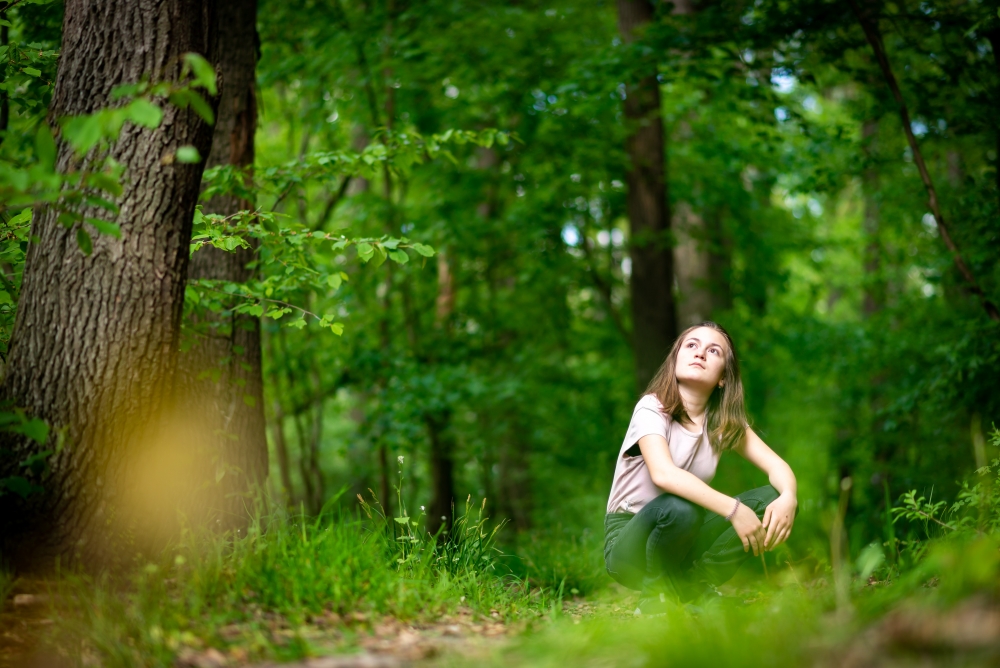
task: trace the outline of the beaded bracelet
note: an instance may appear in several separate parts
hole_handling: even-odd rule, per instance
[[[736,497],[736,502],[734,507],[731,513],[725,517],[726,521],[731,521],[735,515],[740,505],[740,500]]]

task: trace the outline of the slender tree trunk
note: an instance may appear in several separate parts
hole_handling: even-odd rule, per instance
[[[883,308],[885,299],[885,291],[881,273],[881,259],[882,251],[880,239],[879,180],[878,170],[873,163],[879,126],[878,120],[868,120],[863,124],[862,135],[864,142],[864,149],[868,163],[862,175],[862,183],[864,207],[863,222],[863,231],[866,242],[864,253],[864,289],[862,309],[865,316],[870,317]]]
[[[433,533],[443,529],[449,529],[453,520],[453,511],[455,494],[454,475],[454,454],[457,444],[450,427],[450,412],[446,409],[425,414],[425,418],[431,447],[430,458],[432,478],[432,499],[428,513],[428,530]]]
[[[733,240],[726,230],[723,220],[723,208],[714,208],[706,214],[706,228],[711,244],[708,250],[709,276],[711,287],[713,318],[716,311],[731,309],[733,305],[732,286],[733,262]]]
[[[670,236],[670,217],[666,186],[664,135],[661,116],[660,90],[654,65],[650,65],[650,71],[639,80],[627,83],[624,108],[629,134],[626,147],[630,162],[627,178],[627,211],[630,222],[631,294],[636,381],[637,392],[642,392],[663,360],[678,331],[673,293],[673,261]],[[637,32],[652,21],[654,10],[649,0],[618,0],[619,27],[625,43],[633,42]]]
[[[450,425],[451,411],[449,407],[430,409],[424,415],[430,443],[430,466],[432,481],[432,497],[428,513],[428,530],[434,533],[443,528],[449,529],[453,520],[454,490],[454,455],[457,443]],[[438,255],[438,292],[435,311],[435,329],[439,332],[437,340],[444,344],[449,341],[451,332],[451,318],[454,306],[454,282],[447,252],[442,249]]]
[[[711,243],[708,237],[708,230],[702,215],[694,210],[688,202],[680,202],[675,206],[673,225],[677,233],[677,243],[673,251],[674,263],[678,289],[677,308],[678,326],[683,328],[709,319],[713,309],[713,298],[711,278],[711,259],[708,249]]]
[[[36,211],[21,293],[2,396],[54,426],[50,449],[62,432],[64,448],[50,459],[51,475],[40,481],[46,491],[23,500],[9,494],[0,498],[0,549],[17,569],[43,569],[56,557],[96,565],[130,557],[130,547],[158,546],[176,530],[176,511],[187,497],[191,460],[182,425],[164,419],[171,406],[192,219],[204,165],[166,160],[182,145],[193,145],[203,156],[210,153],[213,129],[192,111],[167,105],[161,125],[153,130],[126,124],[109,155],[126,169],[116,222],[122,237],[98,236],[88,257],[75,242],[76,226],[68,230],[56,221],[57,212],[41,206]],[[214,5],[193,0],[166,0],[156,3],[115,0],[66,0],[60,60],[50,118],[89,113],[113,103],[111,89],[147,76],[153,80],[178,79],[184,52],[212,53],[216,30]],[[0,477],[10,474],[27,455],[42,449],[24,440],[5,435]],[[62,143],[56,160],[61,172],[82,167],[70,148]],[[107,217],[106,211],[84,207],[84,216]]]
[[[903,127],[913,158],[928,196],[928,205],[935,220],[942,239],[951,255],[954,263],[965,282],[969,291],[977,297],[987,314],[992,320],[1000,321],[1000,309],[988,299],[960,252],[951,235],[950,226],[944,219],[937,194],[918,143],[913,132],[908,109],[890,65],[876,18],[871,16],[869,6],[862,10],[856,0],[847,0],[858,20],[874,53],[886,82],[897,103]]]
[[[9,113],[10,109],[8,93],[5,89],[0,91],[0,144],[2,144],[6,137],[6,132],[9,126]],[[0,26],[0,46],[8,46],[9,42],[9,28],[5,25]],[[5,10],[0,12],[0,20],[7,20],[7,14]],[[8,4],[7,2],[0,2],[5,9]]]
[[[995,100],[1000,101],[1000,29],[993,29],[987,33],[993,52],[995,68],[997,72],[998,84],[995,90]],[[994,127],[996,146],[995,144],[996,157],[994,163],[997,195],[1000,199],[1000,123]]]
[[[273,414],[270,426],[276,454],[282,486],[284,489],[286,505],[290,506],[294,505],[294,489],[292,484],[289,453],[285,431],[285,410],[281,400],[282,393],[281,384],[281,377],[276,368],[283,360],[276,355],[275,336],[269,332],[266,337],[268,354],[272,362],[269,373],[271,384],[275,393],[275,398],[272,404]]]
[[[245,496],[267,477],[268,461],[263,398],[260,326],[259,318],[231,313],[205,315],[191,325],[203,332],[179,358],[178,385],[186,410],[211,437],[206,454],[223,477],[204,487],[209,496],[202,505],[206,512],[218,515],[214,527],[225,529],[240,526],[247,521]],[[254,135],[257,121],[255,78],[257,57],[256,0],[218,0],[220,31],[216,59],[220,76],[220,98],[212,149],[206,163],[208,167],[228,165],[251,169],[254,161]],[[207,246],[192,255],[188,278],[243,282],[252,277],[247,265],[253,258],[255,251],[243,248],[231,253]],[[252,203],[233,195],[219,195],[204,204],[204,212],[225,215],[252,208]]]

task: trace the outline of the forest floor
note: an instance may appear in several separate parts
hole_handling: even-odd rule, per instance
[[[261,620],[217,628],[217,636],[231,642],[215,648],[192,639],[175,654],[174,668],[378,668],[492,665],[697,665],[697,654],[675,662],[660,657],[647,646],[629,640],[637,634],[659,635],[667,630],[689,635],[694,645],[705,644],[701,631],[692,630],[690,614],[679,624],[677,619],[638,619],[633,616],[634,595],[611,588],[588,598],[574,598],[532,621],[505,621],[496,610],[487,615],[460,605],[455,612],[420,621],[357,613],[343,616],[331,613],[309,618],[306,624],[293,629],[280,616],[263,614]],[[775,656],[775,647],[743,648],[749,653],[733,655],[730,638],[719,638],[720,665],[789,665],[860,668],[918,666],[1000,666],[1000,601],[985,594],[972,594],[947,607],[922,605],[911,598],[903,601],[875,619],[863,620],[850,611],[831,609],[795,620],[758,594],[748,591],[729,596],[743,612],[765,617],[773,610],[776,635],[791,634]],[[42,593],[45,583],[20,580],[0,611],[0,668],[36,668],[115,665],[83,648],[74,656],[69,648],[52,644],[60,605]],[[297,642],[307,643],[309,658],[253,660],[240,641],[260,632],[266,628],[277,648]],[[707,622],[708,645],[718,628]]]

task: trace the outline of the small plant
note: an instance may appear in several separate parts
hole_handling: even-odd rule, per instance
[[[902,541],[902,545],[919,557],[925,548],[924,541],[943,535],[960,534],[994,534],[1000,531],[1000,455],[976,471],[977,480],[974,484],[964,481],[955,501],[950,503],[944,500],[934,501],[933,488],[928,498],[917,494],[917,490],[911,490],[900,497],[901,505],[892,509],[894,524],[901,519],[923,527],[924,539]],[[1000,448],[1000,430],[994,427],[989,444],[995,448]]]
[[[449,529],[445,526],[436,536],[425,529],[425,511],[423,505],[417,517],[411,517],[404,502],[402,491],[405,478],[402,470],[404,459],[401,455],[397,460],[400,467],[398,483],[395,488],[396,502],[400,514],[389,521],[385,509],[371,489],[372,502],[368,502],[359,494],[358,499],[365,514],[375,525],[375,533],[383,537],[391,560],[402,570],[419,570],[428,565],[454,576],[472,573],[495,573],[502,553],[496,545],[498,533],[506,523],[505,519],[489,529],[489,518],[485,515],[486,499],[474,510],[470,495],[466,501],[465,513],[455,519],[453,511],[453,526]]]

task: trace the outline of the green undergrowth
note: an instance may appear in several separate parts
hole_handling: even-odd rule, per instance
[[[58,582],[58,600],[68,602],[71,609],[57,612],[56,645],[84,650],[67,652],[68,657],[105,666],[173,666],[178,656],[213,649],[227,656],[230,663],[269,658],[284,660],[351,649],[353,643],[384,615],[403,620],[428,621],[459,612],[477,617],[511,621],[536,619],[553,606],[553,592],[529,588],[496,561],[495,530],[488,530],[484,516],[472,509],[457,520],[449,536],[430,536],[415,518],[383,518],[376,505],[365,504],[366,516],[325,513],[314,519],[277,512],[256,519],[244,533],[225,537],[193,537],[155,562],[137,565],[124,583],[119,579],[64,575]]]
[[[534,666],[560,668],[564,666],[701,666],[712,667],[743,666],[796,667],[806,665],[842,665],[849,654],[862,665],[996,665],[979,661],[1000,658],[997,637],[977,647],[966,633],[948,621],[956,608],[977,600],[986,613],[996,614],[1000,597],[1000,536],[982,535],[938,538],[930,541],[920,565],[890,581],[874,581],[865,577],[863,561],[852,566],[845,599],[837,596],[837,579],[830,570],[809,580],[810,573],[788,569],[754,585],[723,588],[727,596],[706,605],[673,608],[663,617],[636,617],[632,614],[636,601],[635,594],[607,590],[581,602],[595,609],[590,615],[563,614],[549,624],[536,626],[507,646],[498,648],[488,660],[451,657],[448,665]],[[911,636],[892,635],[894,626],[885,621],[900,610],[911,612],[926,622]],[[919,638],[920,629],[930,629],[931,638]]]

